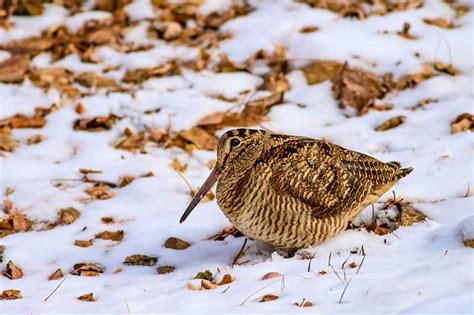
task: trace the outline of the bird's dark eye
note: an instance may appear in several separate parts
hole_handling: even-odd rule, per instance
[[[236,147],[240,145],[240,140],[237,138],[232,138],[230,141],[230,146],[232,147]]]

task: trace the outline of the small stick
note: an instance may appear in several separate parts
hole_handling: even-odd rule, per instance
[[[244,242],[240,250],[234,258],[231,265],[233,267],[237,262],[243,255],[243,252],[245,247],[248,240],[248,238],[245,238]]]
[[[346,284],[343,291],[341,295],[338,303],[341,304],[342,300],[347,288],[349,285],[352,279],[352,277]]]
[[[331,260],[332,252],[330,252],[328,259],[328,266],[331,266]]]
[[[351,257],[351,253],[350,253],[347,259],[342,263],[341,268],[343,271],[344,278],[344,282],[348,281],[346,279],[346,273],[345,268],[344,268],[346,263],[349,259]]]
[[[43,302],[46,302],[59,288],[62,284],[67,278],[68,277],[64,277],[64,278],[56,287],[44,300]]]

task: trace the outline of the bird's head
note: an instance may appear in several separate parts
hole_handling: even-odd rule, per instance
[[[231,174],[238,174],[252,167],[257,159],[258,159],[268,146],[270,142],[271,133],[263,130],[241,128],[239,129],[233,129],[228,131],[221,136],[218,144],[216,165],[187,208],[180,219],[180,224],[184,221],[194,208],[218,180],[222,175]]]

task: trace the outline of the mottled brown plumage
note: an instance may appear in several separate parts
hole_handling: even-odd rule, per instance
[[[235,129],[225,133],[219,140],[216,166],[181,218],[182,223],[192,210],[217,180],[217,202],[224,214],[247,237],[269,243],[278,248],[287,249],[294,249],[316,245],[345,230],[349,222],[364,208],[375,201],[399,180],[411,172],[412,168],[401,168],[398,162],[385,163],[364,154],[342,148],[326,141],[302,137],[273,134],[264,130],[244,129]]]

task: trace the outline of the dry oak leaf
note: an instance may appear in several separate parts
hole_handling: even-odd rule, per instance
[[[293,304],[299,307],[312,307],[313,305],[313,303],[311,301],[304,299],[303,300],[301,303],[295,303]]]
[[[52,67],[49,68],[34,69],[30,71],[29,76],[30,80],[38,87],[47,89],[51,87],[62,87],[69,86],[72,81],[72,75],[67,71],[63,68],[57,67]]]
[[[278,296],[271,294],[267,294],[265,295],[261,298],[259,302],[265,302],[275,300],[279,298]]]
[[[442,62],[438,61],[435,61],[433,65],[434,69],[440,72],[442,72],[450,75],[453,76],[458,74],[458,72],[450,62],[450,64],[446,64]]]
[[[0,127],[4,127],[7,126],[13,128],[42,128],[46,123],[46,119],[42,116],[45,115],[39,112],[41,111],[37,111],[35,115],[31,117],[27,117],[23,115],[18,114],[12,117],[1,120],[0,121]]]
[[[95,302],[96,300],[93,294],[94,293],[86,293],[88,294],[84,294],[78,297],[79,300],[89,302]]]
[[[95,235],[96,240],[97,239],[108,240],[117,241],[119,242],[123,240],[124,235],[124,231],[122,230],[118,230],[113,232],[111,231],[107,231],[101,232]]]
[[[8,300],[21,299],[22,297],[22,295],[20,290],[12,289],[6,289],[8,290],[3,290],[1,294],[0,295],[0,300]]]
[[[429,25],[437,26],[442,28],[449,29],[453,27],[452,23],[443,18],[435,18],[431,19],[426,18],[422,20],[424,21],[423,22]]]
[[[329,60],[327,61],[317,61],[310,64],[302,68],[303,73],[305,77],[307,84],[311,85],[316,84],[323,82],[327,80],[331,80],[332,81],[336,79],[341,71],[343,66],[338,62]]]
[[[103,185],[99,185],[85,190],[85,193],[95,198],[100,200],[104,200],[109,199],[115,196],[115,193],[108,188],[107,186]]]
[[[463,242],[464,246],[472,248],[474,248],[474,239],[467,239],[463,240]]]
[[[146,131],[141,131],[137,133],[130,132],[129,133],[125,132],[125,135],[119,138],[114,142],[113,146],[117,149],[125,150],[133,152],[137,150],[141,152],[145,152],[145,145],[148,141],[148,136]]]
[[[110,217],[103,217],[101,218],[101,222],[105,224],[110,224],[114,223],[114,221],[113,217],[112,217],[108,216]]]
[[[120,176],[119,179],[118,187],[121,188],[126,186],[133,182],[135,179],[135,177],[131,176]]]
[[[417,38],[417,37],[409,33],[411,26],[409,23],[405,22],[401,31],[397,32],[398,35],[404,38],[409,40],[413,40]]]
[[[402,76],[398,82],[396,83],[395,88],[398,90],[403,90],[409,88],[413,88],[418,84],[423,81],[433,77],[436,75],[433,71],[433,66],[429,63],[425,63],[424,62],[422,71],[418,72],[418,73]]]
[[[395,116],[385,121],[381,124],[375,128],[375,131],[384,131],[397,127],[405,122],[406,117],[404,116]]]
[[[74,127],[73,125],[74,130],[93,131],[99,131],[110,130],[115,122],[119,117],[118,117],[114,115],[108,115],[110,116],[79,119],[74,122]]]
[[[5,269],[3,270],[2,274],[6,277],[13,280],[17,279],[22,278],[23,274],[21,269],[18,267],[10,260],[7,264]]]
[[[169,165],[172,168],[177,171],[182,173],[186,170],[187,166],[188,165],[182,165],[179,160],[175,158]]]
[[[34,135],[26,139],[28,145],[32,145],[37,144],[43,142],[45,138],[44,135],[38,134],[39,135]]]
[[[179,250],[183,250],[186,249],[192,245],[188,242],[178,238],[174,237],[169,237],[165,242],[163,245],[163,247],[171,249]]]
[[[61,269],[60,268],[56,270],[48,277],[48,280],[56,280],[64,277],[64,275]]]
[[[173,140],[174,144],[183,148],[188,151],[190,151],[195,148],[195,149],[210,150],[216,150],[218,141],[216,137],[203,129],[199,127],[193,127],[192,129],[184,130],[179,132]],[[181,144],[179,140],[184,140],[184,143]]]
[[[359,265],[355,262],[351,262],[348,266],[351,268],[355,268]]]
[[[0,151],[12,152],[16,147],[17,145],[17,141],[11,136],[11,132],[10,128],[6,127],[2,127],[4,128],[0,128]]]
[[[82,247],[89,247],[93,245],[93,240],[75,240],[74,243],[75,246]]]
[[[106,88],[114,90],[116,90],[120,89],[120,88],[116,82],[112,79],[108,77],[99,75],[94,72],[85,72],[80,74],[75,77],[75,81],[81,85],[87,87],[91,87]]]
[[[21,82],[25,77],[26,72],[27,72],[29,67],[30,61],[29,57],[22,55],[16,55],[0,63],[0,82],[11,83]]]
[[[123,81],[127,83],[140,83],[152,77],[158,77],[176,74],[178,74],[179,70],[174,62],[169,62],[157,67],[150,68],[146,68],[131,70],[127,70],[124,76]]]
[[[68,225],[74,223],[80,216],[80,212],[76,209],[72,207],[70,207],[66,208],[60,209],[59,213],[59,217],[57,223],[57,224],[62,225]]]
[[[380,79],[372,73],[355,68],[351,68],[345,63],[336,79],[334,80],[333,89],[335,96],[339,101],[339,105],[341,108],[352,107],[360,114],[366,112],[366,107],[370,106],[371,102],[375,99],[380,98],[387,92]]]
[[[217,288],[219,286],[215,283],[207,280],[201,280],[201,287],[206,290]]]
[[[73,266],[73,270],[71,272],[72,275],[83,276],[98,276],[99,274],[104,272],[103,267],[95,263],[91,263],[83,262],[82,263],[78,263]]]
[[[276,272],[268,272],[268,273],[264,275],[261,279],[261,280],[265,280],[274,278],[278,277],[282,277],[282,275],[280,273]]]
[[[219,273],[215,275],[215,282],[219,285],[223,285],[227,284],[232,283],[234,279],[232,275],[228,273],[224,274],[221,274]]]
[[[34,56],[42,52],[48,51],[53,47],[55,43],[55,39],[48,37],[35,37],[31,38],[27,38],[21,40],[11,41],[4,45],[0,46],[4,50],[8,51],[14,55],[25,54],[32,56]]]
[[[169,273],[174,272],[174,270],[177,268],[173,266],[161,266],[157,268],[157,273],[160,274],[165,274]]]
[[[397,220],[396,224],[397,228],[399,226],[410,226],[414,224],[414,223],[421,222],[427,219],[427,216],[423,213],[417,209],[412,206],[409,202],[396,202],[395,204],[396,208],[400,211],[400,214]]]
[[[451,133],[454,134],[459,132],[468,131],[468,130],[473,131],[474,129],[474,114],[464,113],[460,115],[457,118],[451,122]]]
[[[127,256],[124,261],[124,264],[129,265],[149,266],[153,266],[157,263],[158,259],[157,257],[149,256],[148,255],[134,254],[135,255]]]

